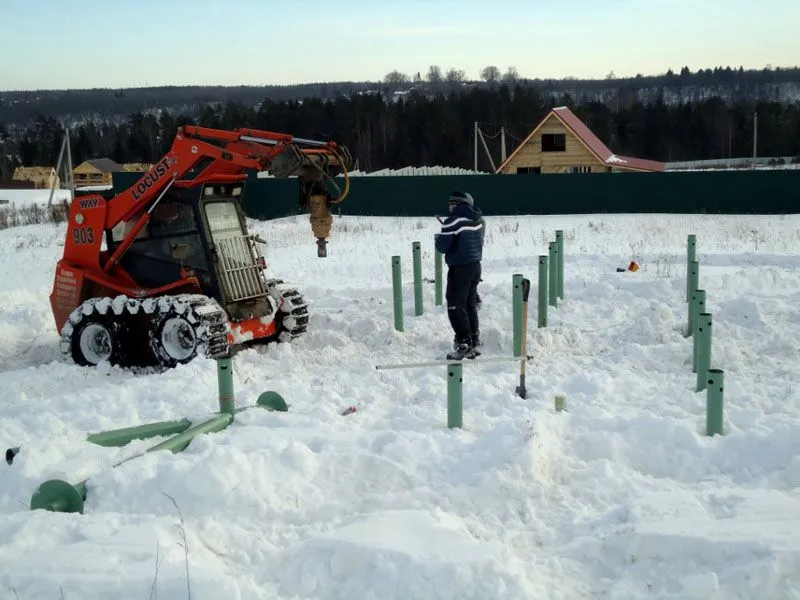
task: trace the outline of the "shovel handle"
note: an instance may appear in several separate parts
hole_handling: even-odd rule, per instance
[[[521,350],[520,375],[522,380],[524,381],[525,371],[525,366],[527,354],[527,333],[528,301],[530,290],[530,280],[523,277],[522,282],[522,329]]]

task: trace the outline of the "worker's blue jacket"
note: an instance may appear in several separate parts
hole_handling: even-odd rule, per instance
[[[465,203],[461,203],[455,206],[443,223],[441,231],[435,238],[435,248],[445,256],[446,265],[455,266],[480,262],[482,258],[482,251],[485,232],[485,226],[481,211]]]

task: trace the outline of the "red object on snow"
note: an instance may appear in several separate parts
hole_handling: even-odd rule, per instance
[[[358,409],[353,406],[349,406],[345,411],[341,413],[343,417],[344,416],[355,413]]]

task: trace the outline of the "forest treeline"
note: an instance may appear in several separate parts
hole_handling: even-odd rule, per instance
[[[474,122],[478,123],[495,164],[499,163],[503,138],[509,154],[554,106],[567,105],[616,153],[665,161],[696,160],[753,155],[754,116],[757,112],[758,156],[800,156],[800,102],[750,101],[727,102],[716,96],[702,101],[667,104],[661,97],[652,102],[624,102],[577,101],[568,96],[552,98],[528,86],[499,81],[492,85],[432,94],[414,89],[399,98],[380,93],[362,93],[328,99],[313,97],[297,100],[263,100],[255,104],[230,101],[203,105],[198,112],[174,113],[167,111],[133,112],[122,123],[99,119],[70,128],[72,158],[75,166],[87,158],[108,157],[118,162],[154,162],[169,150],[178,127],[187,123],[225,129],[249,127],[289,133],[296,136],[328,140],[347,145],[362,171],[424,165],[474,167]],[[16,166],[55,166],[65,129],[56,117],[38,115],[32,125],[13,134],[0,122],[0,179],[9,180]],[[481,170],[491,170],[490,161],[480,144],[478,165]]]
[[[254,107],[264,100],[279,102],[315,98],[326,100],[368,92],[378,92],[388,96],[395,92],[412,88],[427,94],[448,93],[469,88],[491,88],[500,82],[529,88],[547,97],[561,97],[565,92],[580,101],[636,98],[647,103],[656,90],[663,89],[668,104],[716,95],[729,102],[739,100],[800,100],[800,68],[768,67],[762,69],[722,66],[693,71],[686,67],[660,74],[619,77],[612,71],[601,79],[580,79],[569,77],[554,79],[525,79],[513,65],[503,69],[490,65],[475,73],[467,73],[461,68],[432,65],[422,72],[406,73],[394,70],[379,81],[318,82],[294,85],[204,86],[167,86],[113,89],[109,88],[23,91],[0,91],[0,120],[12,131],[29,127],[38,116],[53,117],[66,124],[104,121],[119,122],[136,112],[150,113],[165,109],[174,114],[185,114],[196,117],[202,106],[230,101]]]

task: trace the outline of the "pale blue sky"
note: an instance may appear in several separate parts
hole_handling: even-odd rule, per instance
[[[513,65],[523,77],[603,77],[612,70],[619,76],[661,73],[687,65],[693,70],[717,66],[794,66],[800,64],[800,0],[568,0],[543,2],[538,0],[176,0],[80,0],[67,5],[57,0],[5,0],[0,7],[0,90],[205,84],[234,85],[376,80],[395,69],[411,75],[426,72],[431,64],[464,70],[469,78],[477,78],[484,65],[495,64],[502,71]]]

